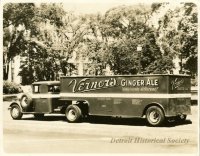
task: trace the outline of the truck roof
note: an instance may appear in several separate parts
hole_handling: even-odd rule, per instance
[[[32,83],[34,85],[46,84],[47,85],[60,85],[60,81],[40,81]]]

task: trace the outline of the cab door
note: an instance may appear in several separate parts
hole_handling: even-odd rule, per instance
[[[43,112],[44,113],[48,113],[52,112],[52,101],[51,103],[52,99],[40,96],[42,97],[36,99],[35,98],[33,102],[34,110],[35,112],[42,113]]]
[[[42,84],[40,85],[34,85],[33,88],[33,111],[39,113],[51,113],[52,111],[52,98],[51,93],[50,93],[48,88],[50,87],[47,85]]]

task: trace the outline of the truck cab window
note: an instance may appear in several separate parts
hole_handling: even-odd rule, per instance
[[[54,92],[60,92],[60,86],[54,86]]]
[[[60,86],[56,86],[58,85],[54,86],[48,86],[48,92],[59,93],[60,91]]]
[[[38,85],[34,85],[33,88],[33,92],[35,93],[39,93],[39,86]]]

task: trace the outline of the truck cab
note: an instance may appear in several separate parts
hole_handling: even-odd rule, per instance
[[[33,90],[32,97],[32,105],[33,105],[32,109],[33,112],[44,113],[53,113],[56,108],[58,107],[60,102],[59,103],[60,86],[60,82],[58,81],[45,81],[43,82],[36,82],[32,84],[32,92]]]
[[[32,85],[32,92],[31,94],[23,93],[18,95],[17,99],[14,99],[10,105],[9,110],[10,108],[11,117],[14,119],[19,119],[21,118],[23,114],[35,114],[33,115],[37,118],[40,118],[44,116],[44,114],[55,113],[60,112],[63,107],[64,103],[63,101],[59,100],[60,98],[60,82],[58,81],[42,81],[38,82],[34,82]]]

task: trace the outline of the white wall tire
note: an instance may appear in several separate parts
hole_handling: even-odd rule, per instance
[[[15,104],[13,106],[12,104],[10,111],[11,117],[15,120],[20,120],[21,119],[23,115],[19,106],[20,105]]]

